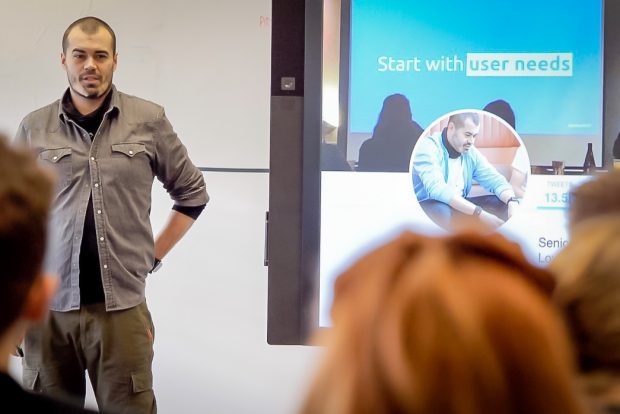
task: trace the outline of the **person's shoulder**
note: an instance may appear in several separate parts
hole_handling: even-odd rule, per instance
[[[428,134],[421,137],[420,138],[416,146],[415,151],[424,150],[432,150],[430,149],[436,150],[441,149],[441,133],[434,133],[432,134]]]
[[[163,106],[143,98],[121,92],[117,92],[118,102],[121,111],[126,117],[134,122],[147,122],[159,119],[163,116],[164,112]]]
[[[361,153],[366,152],[372,152],[376,150],[378,148],[380,148],[380,143],[376,142],[379,141],[372,136],[371,137],[367,139],[361,144],[359,152]]]
[[[57,100],[47,105],[37,109],[29,113],[23,118],[22,125],[27,128],[35,128],[43,126],[49,124],[46,121],[58,120],[60,100]]]

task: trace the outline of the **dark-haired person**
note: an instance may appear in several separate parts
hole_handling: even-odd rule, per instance
[[[477,149],[474,144],[480,129],[480,115],[476,112],[463,112],[450,115],[447,126],[441,132],[423,137],[418,143],[413,158],[413,182],[416,196],[421,206],[431,219],[444,228],[451,229],[454,218],[464,215],[476,216],[487,225],[497,227],[506,221],[513,213],[519,202],[509,182],[488,161]],[[492,194],[487,196],[468,197],[474,180]]]
[[[41,395],[24,391],[8,374],[9,355],[15,353],[16,345],[20,343],[26,329],[36,323],[41,322],[47,313],[49,303],[58,279],[41,271],[45,249],[48,217],[53,194],[53,180],[50,173],[42,170],[31,153],[10,148],[5,137],[0,134],[0,259],[2,263],[0,274],[0,388],[2,412],[27,413],[50,413],[65,414],[90,412],[82,408]]]
[[[159,267],[163,258],[191,226],[208,201],[203,175],[193,164],[167,118],[162,107],[151,102],[119,92],[112,82],[117,63],[116,38],[109,25],[96,17],[85,17],[71,24],[63,35],[61,62],[67,74],[69,87],[59,100],[29,114],[21,123],[16,140],[35,149],[41,161],[55,168],[59,177],[51,223],[52,241],[46,262],[50,270],[60,275],[59,289],[51,304],[51,313],[46,324],[28,333],[25,340],[24,384],[51,395],[69,394],[83,401],[85,394],[85,369],[89,375],[99,407],[104,410],[137,413],[156,412],[155,396],[152,388],[153,326],[145,300],[145,278]],[[154,176],[161,181],[175,203],[168,222],[155,241],[150,224],[151,193]]]

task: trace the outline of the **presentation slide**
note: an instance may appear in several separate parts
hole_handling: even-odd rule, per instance
[[[321,179],[320,275],[319,326],[329,326],[334,279],[360,256],[406,229],[438,235],[451,231],[433,215],[426,204],[439,200],[440,208],[454,191],[472,200],[481,186],[487,189],[479,193],[496,201],[507,187],[518,199],[518,207],[503,218],[496,230],[518,243],[532,262],[544,267],[567,242],[566,211],[570,189],[592,177],[583,171],[570,170],[569,165],[582,167],[590,144],[599,163],[602,140],[603,39],[601,2],[592,0],[499,2],[487,0],[472,3],[444,0],[429,3],[400,0],[351,0],[351,16],[347,150],[344,158],[352,168],[330,168],[323,163]],[[448,123],[451,114],[477,112],[480,118],[475,122]]]
[[[511,105],[516,115],[520,135],[564,135],[587,134],[600,140],[602,126],[602,2],[589,0],[550,1],[528,0],[505,2],[482,0],[473,3],[454,0],[423,2],[404,0],[352,0],[350,51],[350,80],[349,133],[372,133],[382,101],[391,94],[398,93],[405,95],[411,103],[414,120],[424,128],[444,113],[461,108],[482,108],[491,101],[502,99]]]

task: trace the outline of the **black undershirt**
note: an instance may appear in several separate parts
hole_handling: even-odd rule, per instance
[[[100,270],[100,263],[92,197],[92,192],[89,198],[84,224],[83,235],[80,249],[79,266],[80,272],[79,276],[80,296],[81,304],[105,303],[105,298]],[[80,114],[74,106],[68,92],[63,98],[63,108],[69,118],[86,131],[91,138],[91,142],[97,131],[110,104],[112,93],[109,93],[98,109],[87,115]],[[173,209],[195,220],[204,209],[205,205],[194,207],[187,207],[174,205]]]
[[[80,300],[81,304],[105,303],[105,298],[102,283],[96,231],[92,199],[92,192],[89,199],[85,217],[79,260],[79,272]],[[87,132],[91,138],[91,142],[97,131],[109,106],[112,94],[109,92],[106,98],[98,109],[91,113],[86,115],[80,114],[74,106],[68,92],[63,99],[63,108],[69,117]]]
[[[443,144],[447,150],[448,152],[449,158],[454,159],[455,159],[462,155],[450,144],[447,138],[447,128],[443,128],[441,135]]]

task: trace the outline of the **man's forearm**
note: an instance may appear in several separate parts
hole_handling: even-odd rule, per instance
[[[188,216],[177,211],[172,210],[170,214],[168,221],[165,226],[157,237],[155,243],[155,257],[161,260],[185,234],[193,224],[195,220]]]
[[[504,190],[501,194],[500,192],[499,199],[505,204],[507,204],[509,200],[510,199],[514,197],[515,197],[515,193],[511,190]]]
[[[464,214],[472,216],[474,215],[478,216],[480,220],[487,225],[493,228],[503,224],[503,220],[500,219],[494,215],[483,210],[482,208],[460,196],[454,196],[448,204],[454,209],[459,211]],[[479,209],[478,213],[475,215],[476,209]]]
[[[448,205],[454,209],[463,213],[467,215],[473,215],[475,210],[477,206],[473,203],[467,200],[461,196],[456,195],[449,201]]]

